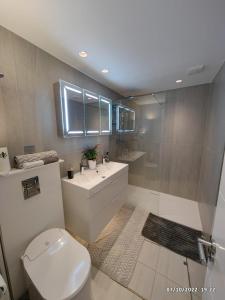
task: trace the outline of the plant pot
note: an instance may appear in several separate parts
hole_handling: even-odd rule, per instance
[[[96,169],[96,160],[88,160],[88,163],[89,169],[93,170]]]
[[[10,165],[8,152],[7,147],[0,147],[0,173],[9,173],[9,172],[11,169]]]

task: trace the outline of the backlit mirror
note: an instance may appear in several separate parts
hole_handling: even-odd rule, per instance
[[[123,133],[127,132],[131,132],[135,131],[135,110],[128,107],[122,105],[118,105],[116,109],[116,127],[117,131]]]
[[[101,96],[100,96],[99,100],[100,108],[100,130],[101,135],[106,135],[111,134],[112,130],[112,105],[111,100],[108,99]]]
[[[99,99],[98,95],[92,92],[85,90],[84,89],[84,93],[85,113],[85,125],[86,135],[99,135],[100,133],[100,118],[99,103]]]
[[[59,111],[60,125],[62,135],[65,137],[81,136],[85,135],[84,122],[84,113],[83,94],[83,90],[77,86],[66,82],[60,79],[59,84],[59,90],[58,88],[59,93],[58,97],[59,101],[58,105],[60,106],[58,110]]]

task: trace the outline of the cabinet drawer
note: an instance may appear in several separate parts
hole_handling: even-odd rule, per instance
[[[110,222],[114,215],[118,212],[125,202],[126,196],[126,190],[124,190],[114,198],[112,202],[102,210],[98,212],[98,214],[92,217],[92,221],[90,225],[90,228],[89,233],[90,231],[89,240],[91,241],[95,241],[99,235],[106,225]]]
[[[128,173],[126,172],[120,176],[115,179],[106,186],[101,190],[96,193],[91,197],[87,200],[90,201],[90,206],[91,214],[95,215],[96,214],[110,203],[111,203],[113,199],[117,197],[117,195],[123,191],[123,189],[126,189],[128,184]]]

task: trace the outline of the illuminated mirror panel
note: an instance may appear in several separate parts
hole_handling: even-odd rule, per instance
[[[55,84],[55,90],[57,97],[57,105],[58,123],[58,127],[60,136],[67,137],[88,136],[107,135],[112,134],[112,101],[102,96],[100,96],[92,92],[81,88],[77,86],[59,79],[59,82]]]
[[[59,81],[60,95],[60,104],[62,131],[63,136],[66,137],[81,136],[85,135],[84,122],[84,110],[83,97],[83,93],[82,89],[77,86],[71,84],[61,80]]]
[[[117,132],[125,133],[128,132],[134,132],[135,130],[135,110],[125,106],[119,105],[117,106],[116,115],[116,126]]]
[[[99,103],[99,99],[98,95],[92,92],[85,90],[84,89],[84,94],[85,114],[85,125],[86,135],[99,135],[100,133],[100,118]]]
[[[99,99],[100,103],[100,131],[101,135],[106,135],[111,134],[112,130],[112,105],[111,100],[108,99],[101,96],[100,97]]]

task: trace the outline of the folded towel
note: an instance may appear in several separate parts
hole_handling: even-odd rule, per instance
[[[23,168],[24,163],[37,161],[42,160],[44,161],[44,164],[47,164],[58,161],[59,159],[59,158],[56,151],[52,150],[51,151],[47,151],[38,153],[15,156],[14,159],[16,168]]]
[[[23,163],[23,167],[24,169],[28,169],[44,165],[44,161],[42,160],[36,160],[38,161],[29,162],[25,162]]]

